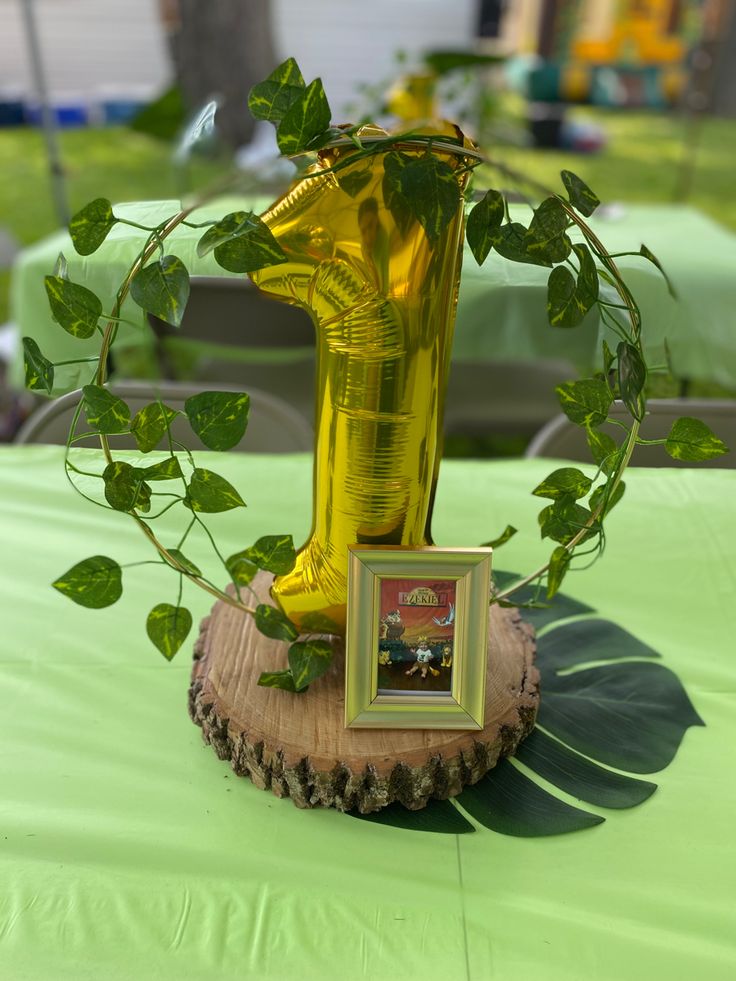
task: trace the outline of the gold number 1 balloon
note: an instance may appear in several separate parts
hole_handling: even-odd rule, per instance
[[[317,369],[312,529],[291,573],[276,578],[272,592],[288,616],[301,628],[325,615],[341,629],[345,625],[348,553],[349,544],[421,545],[431,543],[431,512],[442,447],[442,418],[460,274],[463,227],[462,193],[455,214],[436,240],[430,240],[421,224],[385,193],[383,152],[360,158],[334,172],[329,169],[357,151],[343,147],[320,152],[318,163],[262,216],[289,260],[251,274],[256,285],[276,298],[305,307],[314,321],[317,341]],[[460,145],[456,150],[431,150],[453,168],[461,191],[468,177]],[[401,151],[414,160],[426,150],[408,143]],[[448,126],[445,133],[456,140],[460,131]],[[366,126],[363,137],[383,132]]]

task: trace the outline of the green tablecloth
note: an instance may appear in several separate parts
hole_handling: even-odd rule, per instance
[[[642,258],[622,258],[619,263],[643,311],[645,340],[651,364],[664,363],[663,338],[667,337],[676,374],[681,378],[708,380],[736,388],[736,237],[693,209],[680,206],[631,206],[617,217],[591,219],[592,226],[610,251],[638,250],[642,241],[660,257],[679,293],[680,303],[673,302],[658,271]],[[494,253],[480,269],[466,246],[453,352],[456,360],[466,362],[553,359],[569,361],[578,372],[588,372],[598,364],[601,337],[607,336],[595,310],[578,329],[553,330],[546,321],[546,285],[548,269],[510,262]],[[118,224],[99,251],[88,257],[76,256],[66,232],[60,231],[22,252],[15,265],[11,290],[12,316],[22,335],[34,337],[47,357],[57,362],[97,351],[94,340],[80,343],[52,323],[43,286],[43,276],[51,272],[60,250],[68,257],[71,278],[86,284],[108,304],[140,247],[141,231]],[[183,259],[193,274],[226,275],[211,255],[199,260],[195,249],[202,230],[181,227],[173,233],[166,248]],[[117,205],[115,213],[149,226],[178,211],[179,203],[174,200]],[[201,220],[219,216],[238,207],[265,208],[265,200],[229,198],[203,208],[192,217]],[[149,337],[147,332],[122,325],[118,343],[141,344]],[[58,370],[58,391],[75,386],[78,380],[76,367]],[[125,313],[143,325],[141,310],[128,300]],[[22,380],[22,358],[19,352],[11,369],[15,382]],[[512,216],[528,220],[528,209],[518,206]]]
[[[606,812],[607,822],[584,832],[549,839],[508,839],[484,829],[460,836],[412,832],[360,822],[332,811],[303,812],[238,778],[205,747],[185,711],[190,661],[184,649],[170,665],[149,645],[142,623],[152,604],[172,600],[170,577],[147,565],[126,577],[124,599],[107,610],[91,612],[72,605],[47,585],[77,559],[101,552],[125,562],[149,557],[144,541],[125,516],[105,513],[76,497],[63,479],[60,448],[21,447],[0,450],[1,623],[0,976],[4,981],[116,981],[242,979],[507,981],[522,977],[550,981],[729,980],[736,976],[733,821],[735,811],[736,667],[734,659],[736,558],[735,474],[729,471],[638,470],[627,476],[627,497],[612,516],[606,557],[586,573],[570,576],[564,588],[654,647],[681,679],[707,727],[689,730],[673,763],[655,778],[660,786],[653,798],[633,811]],[[491,537],[508,520],[522,530],[496,559],[505,568],[527,569],[545,553],[535,529],[538,503],[528,492],[549,469],[549,462],[532,460],[495,463],[446,462],[441,473],[435,523],[438,544],[471,545]],[[212,520],[235,549],[265,532],[307,533],[310,505],[309,458],[229,456],[216,467],[239,487],[250,507]],[[208,598],[190,591],[195,619],[208,611]],[[187,555],[206,566],[205,545],[193,539]]]

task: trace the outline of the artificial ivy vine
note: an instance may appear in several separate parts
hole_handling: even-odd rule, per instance
[[[250,91],[249,107],[254,117],[275,123],[280,152],[303,159],[330,145],[352,145],[353,150],[331,168],[350,194],[349,177],[339,172],[364,157],[385,153],[384,198],[399,228],[416,219],[431,241],[440,237],[461,202],[455,171],[431,152],[432,148],[453,150],[466,158],[468,170],[487,163],[505,177],[526,182],[541,199],[528,226],[511,219],[503,193],[491,188],[469,211],[466,229],[468,245],[479,265],[494,251],[510,260],[549,268],[547,311],[552,328],[575,329],[594,306],[619,340],[614,351],[603,341],[601,373],[556,388],[563,413],[584,429],[596,470],[592,479],[573,466],[551,472],[531,493],[549,502],[539,513],[540,535],[556,543],[547,563],[497,590],[492,601],[510,605],[512,594],[534,583],[540,588],[525,603],[536,603],[543,587],[549,600],[559,589],[574,557],[604,548],[604,519],[624,494],[623,474],[637,444],[644,442],[638,432],[646,411],[645,386],[648,372],[641,340],[641,313],[615,262],[619,255],[637,255],[663,269],[644,244],[638,253],[610,254],[584,220],[600,203],[595,193],[569,170],[561,173],[565,194],[550,193],[453,139],[411,132],[361,140],[358,127],[335,127],[320,78],[307,85],[294,59],[289,59]],[[64,466],[71,483],[86,497],[75,477],[82,474],[100,479],[106,507],[128,514],[179,579],[176,603],[159,602],[149,613],[146,626],[150,640],[170,660],[189,635],[193,616],[181,603],[184,579],[255,618],[256,627],[267,636],[289,642],[288,669],[263,674],[258,683],[300,693],[329,668],[331,645],[313,636],[299,642],[297,627],[279,610],[265,604],[249,605],[244,595],[259,568],[278,575],[292,570],[296,554],[290,535],[269,535],[226,558],[221,554],[202,516],[245,506],[239,492],[218,473],[197,467],[189,450],[172,437],[171,422],[181,413],[155,400],[133,415],[125,402],[106,388],[108,355],[115,339],[127,295],[147,313],[179,327],[189,296],[189,272],[180,258],[166,251],[166,239],[194,210],[223,189],[219,189],[152,228],[116,216],[109,201],[100,197],[80,210],[68,226],[75,250],[82,256],[96,252],[117,222],[133,225],[148,235],[106,314],[102,300],[86,287],[70,280],[64,256],[44,281],[53,319],[73,337],[101,336],[99,355],[74,362],[50,362],[32,338],[23,338],[27,388],[52,394],[55,366],[91,361],[95,367],[78,407],[68,439]],[[288,259],[264,222],[252,212],[236,212],[207,223],[196,250],[200,257],[213,251],[216,262],[229,272],[244,274]],[[210,450],[228,450],[240,442],[247,424],[249,396],[208,390],[186,400],[184,413],[193,431]],[[103,608],[117,601],[122,593],[122,567],[108,556],[93,556],[73,566],[52,585],[82,607]],[[666,440],[659,440],[672,458],[696,462],[723,454],[728,447],[701,422],[688,416],[677,420]],[[203,575],[182,550],[194,526],[203,529],[233,586],[225,591]],[[130,433],[144,456],[165,440],[170,456],[154,465],[135,466],[113,458],[111,437]],[[72,446],[91,432],[98,435],[106,463],[99,473],[82,472],[69,458]],[[175,506],[183,510],[187,524],[176,545],[164,545],[152,527],[154,520]],[[600,429],[615,398],[621,398],[631,416],[619,443]],[[499,547],[516,532],[510,525],[491,545]],[[87,431],[77,433],[81,412],[85,411]],[[315,622],[314,632],[323,632],[328,625]],[[584,241],[574,242],[569,232],[575,231]]]

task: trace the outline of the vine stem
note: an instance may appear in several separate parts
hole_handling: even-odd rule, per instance
[[[163,241],[194,211],[222,192],[224,186],[220,184],[169,219],[150,233],[148,241],[130,269],[117,292],[114,305],[106,324],[100,349],[96,383],[102,387],[107,379],[107,360],[114,337],[122,306],[128,294],[133,279],[153,254],[162,247]],[[255,610],[239,600],[234,599],[226,592],[218,589],[194,575],[188,570],[166,549],[146,523],[135,513],[129,512],[132,518],[159,553],[170,566],[216,598],[248,614],[255,616]],[[101,447],[108,465],[113,462],[108,437],[104,434],[99,434]]]
[[[640,311],[624,282],[612,255],[608,252],[593,231],[564,198],[540,182],[523,174],[493,158],[483,156],[483,162],[516,182],[525,184],[546,197],[554,197],[560,202],[568,217],[581,231],[586,239],[593,247],[599,259],[616,280],[615,288],[624,301],[631,317],[635,340],[638,340],[640,329]]]
[[[607,251],[595,233],[566,200],[539,182],[520,173],[500,162],[486,157],[484,162],[515,181],[524,183],[546,197],[553,197],[559,201],[570,221],[577,226],[597,257],[614,281],[613,286],[622,300],[631,322],[632,332],[631,338],[639,354],[643,355],[640,338],[641,326],[641,313],[614,260],[614,256]],[[564,547],[570,555],[587,533],[603,515],[608,502],[619,486],[636,444],[640,425],[635,418],[628,435],[623,454],[610,483],[610,490],[582,527]],[[493,603],[506,599],[518,590],[541,578],[550,568],[549,561],[532,573],[513,584],[493,597]]]
[[[635,447],[640,423],[635,420],[630,431],[621,463],[613,480],[608,500],[610,500],[621,481],[624,472]],[[549,570],[550,563],[548,562],[535,571],[494,596],[493,603],[507,598],[515,592],[538,579]],[[582,540],[587,532],[603,514],[607,501],[602,501],[600,505],[593,511],[590,517],[569,543],[563,546],[570,554]]]
[[[236,600],[225,592],[220,590],[189,572],[179,563],[177,559],[168,552],[145,522],[138,515],[130,514],[151,543],[168,564],[184,575],[200,587],[218,599],[250,615],[255,616],[255,610]]]

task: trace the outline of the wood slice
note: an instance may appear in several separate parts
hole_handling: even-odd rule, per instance
[[[344,648],[338,639],[332,668],[302,696],[256,685],[261,672],[287,667],[287,644],[264,637],[255,628],[251,617],[220,601],[201,623],[189,695],[189,710],[193,721],[202,727],[204,740],[212,745],[219,758],[230,760],[234,771],[280,797],[289,796],[298,807],[326,806],[369,813],[397,801],[412,809],[422,808],[432,798],[447,798],[459,794],[465,785],[475,783],[504,756],[511,755],[534,725],[539,702],[539,674],[533,663],[535,648],[534,632],[516,610],[491,606],[485,726],[481,731],[344,728]],[[251,585],[261,602],[272,603],[269,591],[273,576],[260,572]]]

